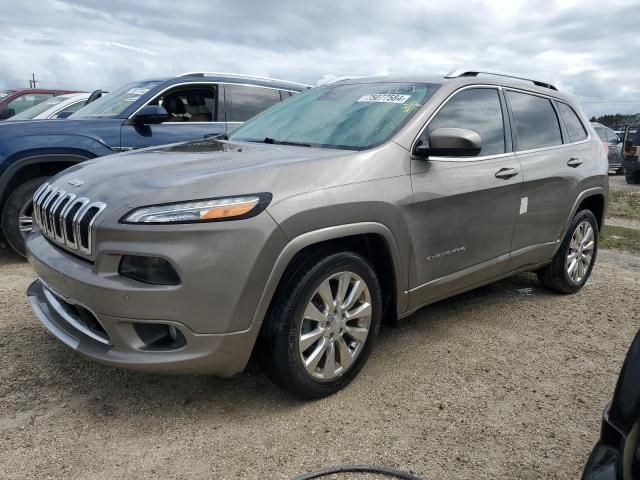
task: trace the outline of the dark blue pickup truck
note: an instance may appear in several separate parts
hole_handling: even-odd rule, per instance
[[[300,83],[231,74],[205,73],[189,73],[176,77],[145,80],[128,84],[86,106],[67,119],[59,120],[4,122],[0,125],[0,205],[2,232],[6,241],[16,252],[24,255],[24,235],[31,230],[31,198],[37,187],[49,177],[72,165],[85,160],[127,150],[217,136],[225,133],[265,109],[309,87]]]

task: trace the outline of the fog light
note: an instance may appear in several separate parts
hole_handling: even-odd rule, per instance
[[[180,279],[177,273],[171,264],[166,260],[158,257],[136,256],[127,255],[122,257],[119,267],[119,271],[120,275],[145,283],[157,285],[176,285],[180,284]]]
[[[175,327],[171,325],[148,323],[134,323],[133,325],[137,334],[148,349],[176,349],[185,345],[186,341],[184,335]]]

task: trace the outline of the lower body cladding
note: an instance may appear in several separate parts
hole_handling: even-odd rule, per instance
[[[150,372],[174,374],[182,373],[211,374],[226,378],[243,370],[247,363],[260,329],[260,324],[254,324],[246,331],[223,334],[196,334],[183,325],[176,322],[138,320],[95,314],[73,299],[66,298],[54,291],[41,280],[36,280],[29,288],[27,293],[32,309],[43,325],[57,338],[71,348],[92,359],[106,365]]]

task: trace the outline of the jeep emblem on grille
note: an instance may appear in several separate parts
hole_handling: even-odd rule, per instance
[[[84,181],[81,180],[77,178],[76,178],[69,181],[68,180],[68,184],[74,187],[79,187],[84,184]]]

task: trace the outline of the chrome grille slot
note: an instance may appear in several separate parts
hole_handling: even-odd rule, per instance
[[[75,194],[69,193],[45,183],[34,193],[34,219],[43,234],[55,242],[72,250],[78,250],[84,254],[91,255],[93,250],[92,239],[92,232],[95,221],[106,205],[100,202],[91,202],[87,197],[77,198]]]

